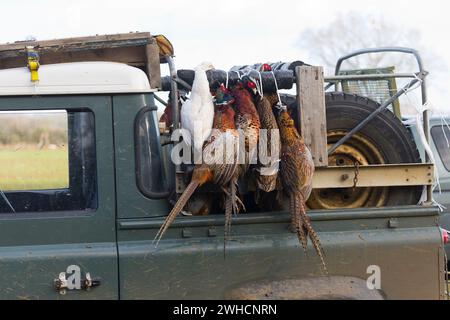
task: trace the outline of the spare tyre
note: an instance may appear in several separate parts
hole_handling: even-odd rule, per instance
[[[420,163],[421,159],[411,132],[402,123],[391,111],[386,109],[364,127],[343,145],[338,148],[329,158],[329,166],[353,166],[356,162],[360,165],[412,163]],[[314,189],[308,201],[308,207],[315,209],[325,209],[375,207],[418,204],[423,189],[420,185],[412,187],[379,187],[328,189]],[[379,107],[378,103],[370,99],[352,94],[337,92],[326,93],[326,110],[328,147],[332,146],[347,133]],[[295,97],[291,95],[282,95],[282,99],[292,112],[296,113],[296,104]],[[293,114],[294,119],[298,119],[295,114]]]

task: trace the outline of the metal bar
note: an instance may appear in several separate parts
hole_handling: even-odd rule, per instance
[[[426,140],[429,145],[430,142],[430,134],[429,115],[429,111],[427,108],[423,113],[423,124],[425,136]],[[425,105],[428,101],[427,89],[427,85],[426,76],[422,81],[421,85],[422,105]],[[427,204],[431,205],[433,202],[433,186],[428,184],[427,189]],[[425,152],[425,160],[427,163],[430,162],[430,158],[428,154]],[[421,60],[420,60],[419,64],[423,69],[423,64]],[[420,56],[417,57],[420,59]]]
[[[399,73],[395,74],[375,74],[353,75],[345,75],[329,76],[324,79],[327,82],[343,81],[348,80],[376,80],[390,78],[415,78],[416,74],[414,73]]]
[[[14,208],[5,194],[1,189],[0,191],[0,195],[6,203],[12,212],[12,213],[16,213],[15,209]]]
[[[171,80],[170,85],[170,96],[172,107],[172,111],[173,123],[174,129],[180,128],[179,127],[180,118],[179,115],[178,94],[178,86],[176,81],[177,77],[177,72],[173,58],[169,56],[166,56],[166,61],[168,62],[170,73]]]
[[[410,48],[400,47],[383,47],[379,48],[372,48],[359,50],[342,57],[338,59],[335,70],[335,75],[338,75],[343,62],[346,60],[359,55],[372,53],[395,52],[401,53],[410,54],[414,56],[417,62],[420,74],[421,73],[425,72],[423,61],[418,51],[414,49]],[[425,110],[423,114],[423,125],[426,139],[429,144],[430,141],[429,110]],[[424,77],[422,80],[421,86],[422,102],[423,104],[427,103],[427,83]],[[427,203],[430,204],[433,202],[433,197],[432,186],[427,186]],[[428,163],[430,160],[429,156],[425,153],[425,159]],[[336,81],[335,86],[337,90],[338,84]]]
[[[332,83],[328,83],[325,87],[324,89],[325,91],[332,87],[333,85],[337,85],[337,82],[334,83],[330,82]]]
[[[161,98],[155,94],[154,95],[155,99],[166,107],[169,105],[168,103]]]
[[[180,78],[176,77],[177,78],[172,79],[176,82],[184,87],[185,87],[186,90],[190,91],[192,90],[192,86],[187,83],[187,82]]]
[[[374,53],[394,52],[410,54],[414,55],[417,61],[419,68],[420,72],[424,71],[422,58],[420,56],[417,50],[409,48],[401,47],[382,47],[378,48],[371,48],[359,50],[342,57],[338,59],[335,70],[335,75],[339,75],[339,72],[343,62],[358,55]]]
[[[439,216],[439,208],[416,206],[401,206],[399,207],[369,208],[351,209],[321,210],[310,210],[309,213],[312,221],[334,221],[347,220],[370,219],[403,218],[418,217],[418,218]],[[263,223],[289,223],[291,220],[290,214],[282,212],[270,212],[266,213],[260,213],[248,215],[240,215],[233,219],[233,225],[243,225]],[[210,215],[208,216],[203,216],[181,217],[175,220],[171,228],[223,226],[224,222],[224,215]],[[146,229],[159,229],[166,216],[163,216],[150,219],[123,219],[118,221],[118,228],[121,230]]]
[[[406,90],[425,78],[428,73],[426,72],[422,72],[418,74],[417,78],[413,79],[393,96],[385,102],[376,110],[349,132],[334,145],[328,150],[328,155],[330,155],[339,147],[349,140],[352,136],[358,132],[366,125],[372,120],[380,113],[384,110],[393,102],[405,93]],[[429,160],[425,161],[428,162]]]
[[[174,80],[177,79],[177,70],[175,66],[174,59],[170,56],[166,56],[165,58],[168,64],[169,68],[171,81],[170,82],[170,100],[172,107],[172,112],[173,130],[176,130],[180,128],[180,115],[179,100],[178,98],[179,94],[177,82]],[[175,183],[175,190],[179,190],[179,181],[178,176],[181,169],[181,165],[175,164],[175,176],[176,174]]]
[[[356,187],[380,187],[403,186],[432,185],[434,180],[434,164],[397,164],[359,166],[358,181]],[[350,188],[354,187],[354,182],[355,170],[354,166],[337,166],[331,167],[316,168],[315,174],[313,178],[313,189],[338,188]]]

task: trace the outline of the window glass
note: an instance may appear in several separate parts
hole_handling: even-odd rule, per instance
[[[0,213],[86,210],[95,209],[97,204],[96,167],[94,121],[94,115],[88,111],[59,111],[53,110],[35,111],[0,111]]]
[[[56,111],[32,112],[0,112],[0,189],[4,191],[23,190],[62,189],[69,187],[68,141],[67,112]]]
[[[446,170],[450,172],[450,146],[449,148],[450,140],[450,130],[445,126],[434,126],[431,130],[431,134],[435,145],[438,151],[439,155]]]
[[[144,112],[140,112],[136,121],[136,166],[137,183],[140,190],[143,194],[152,199],[154,193],[158,193],[166,191],[168,189],[165,177],[165,173],[162,168],[161,158],[161,148],[157,133],[158,128],[157,125],[153,110],[149,109],[146,112],[144,108]]]

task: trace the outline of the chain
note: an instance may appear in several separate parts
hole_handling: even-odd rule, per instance
[[[353,182],[354,182],[353,189],[355,189],[357,185],[359,174],[359,163],[360,162],[356,161],[354,163],[355,170],[355,174]]]

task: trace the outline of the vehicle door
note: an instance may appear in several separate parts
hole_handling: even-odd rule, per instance
[[[74,96],[0,97],[0,190],[0,299],[118,299],[118,275],[115,218],[115,192],[111,96]]]

